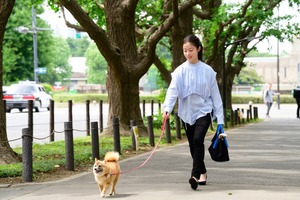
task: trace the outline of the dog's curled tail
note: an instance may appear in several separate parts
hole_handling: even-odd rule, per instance
[[[117,152],[107,152],[105,155],[104,160],[107,162],[117,162],[119,159],[119,153]]]

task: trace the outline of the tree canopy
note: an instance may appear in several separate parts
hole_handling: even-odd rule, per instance
[[[3,45],[3,83],[7,85],[22,80],[33,80],[34,75],[33,56],[33,37],[32,33],[23,34],[17,31],[18,28],[22,26],[27,28],[32,31],[31,25],[32,21],[32,16],[30,0],[24,1],[17,1],[14,7],[10,18],[6,27]],[[35,9],[37,14],[36,19],[38,28],[45,28],[49,30],[37,30],[37,37],[38,61],[38,67],[46,68],[48,74],[44,75],[38,75],[39,82],[45,82],[53,84],[57,81],[61,81],[66,77],[70,77],[71,67],[68,63],[68,59],[70,55],[69,47],[66,46],[66,42],[59,38],[53,36],[48,24],[38,16],[45,10],[40,6],[36,6]]]
[[[88,68],[87,71],[87,75],[88,83],[95,84],[104,84],[106,83],[107,67],[107,63],[101,54],[99,54],[99,52],[95,44],[91,44],[88,48],[85,54],[86,60],[86,64]]]

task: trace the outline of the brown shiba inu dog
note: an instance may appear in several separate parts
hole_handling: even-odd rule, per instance
[[[101,161],[96,158],[95,157],[95,162],[93,167],[93,171],[95,179],[98,184],[99,189],[100,191],[101,197],[104,197],[107,190],[111,187],[109,195],[114,195],[115,193],[115,187],[118,181],[120,170],[121,172],[120,167],[118,162],[119,158],[119,153],[117,152],[107,152],[105,156],[103,161]]]

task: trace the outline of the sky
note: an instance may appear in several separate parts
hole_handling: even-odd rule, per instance
[[[64,19],[62,18],[60,13],[55,13],[47,6],[45,6],[45,13],[41,15],[41,19],[42,18],[48,22],[52,29],[54,29],[54,33],[59,36],[66,38],[71,36],[75,38],[75,31],[67,27],[64,22]],[[277,54],[277,39],[273,37],[269,37],[271,38],[266,39],[259,44],[257,46],[259,52],[268,52],[273,54]],[[297,14],[300,18],[300,14],[297,12],[296,8],[289,8],[285,0],[285,2],[280,7],[279,14],[279,16],[282,11],[283,15],[285,13],[297,13]],[[285,51],[290,53],[291,49],[291,45],[292,46],[290,42],[282,42],[284,43],[279,43],[279,52]],[[66,10],[66,14],[67,20],[71,22],[72,23],[76,23],[76,20]],[[225,0],[225,2],[241,2],[244,0]],[[255,43],[255,41],[252,42]]]
[[[277,39],[274,37],[268,37],[270,38],[266,39],[257,45],[258,51],[261,52],[268,52],[272,54],[277,54]],[[293,14],[297,15],[297,19],[296,17],[295,20],[299,20],[300,16],[300,13],[298,12],[296,7],[292,8],[288,6],[288,1],[286,0],[282,3],[281,4],[279,10],[279,16],[283,15],[287,13]],[[279,45],[279,52],[285,51],[289,53],[291,52],[292,48],[292,43],[287,41],[285,42],[280,42]],[[243,2],[246,0],[224,0],[225,2],[234,3]],[[288,22],[281,22],[280,25],[281,25]],[[278,12],[275,11],[275,15],[278,15]],[[255,42],[254,40],[253,43]]]

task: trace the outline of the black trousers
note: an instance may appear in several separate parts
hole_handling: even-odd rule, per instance
[[[190,152],[191,155],[193,159],[193,167],[191,173],[191,177],[195,177],[195,178],[199,179],[201,174],[205,174],[206,173],[206,169],[204,161],[205,151],[204,143],[206,134],[211,122],[211,118],[210,114],[207,114],[207,115],[198,119],[197,120],[195,124],[191,125],[184,123],[185,125],[185,129],[189,144]]]
[[[273,103],[271,102],[267,102],[266,105],[267,105],[267,109],[266,116],[269,116],[269,113]]]
[[[297,114],[296,112],[298,119],[300,117],[299,113],[300,115],[300,98],[296,98],[297,106]]]

